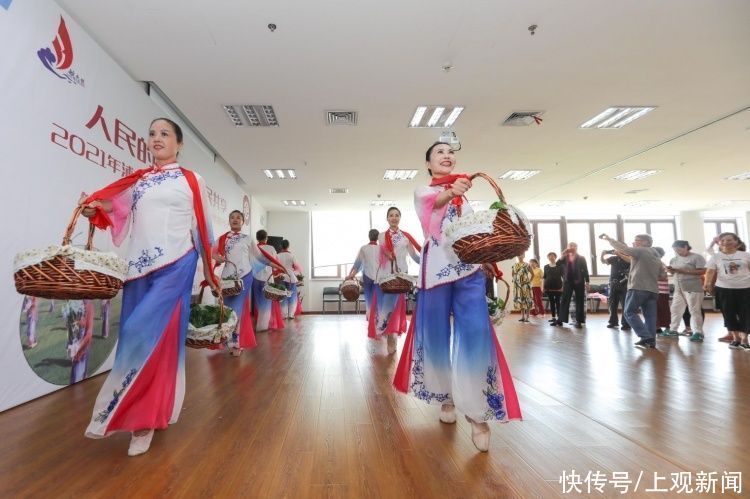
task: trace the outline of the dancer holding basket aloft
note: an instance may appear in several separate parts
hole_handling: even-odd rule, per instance
[[[490,431],[487,421],[508,421],[522,417],[510,372],[490,321],[485,295],[485,278],[480,265],[461,262],[446,238],[445,228],[473,210],[464,194],[473,186],[467,175],[453,175],[456,155],[449,144],[437,142],[426,151],[426,165],[432,180],[429,185],[416,188],[415,205],[426,239],[422,253],[415,310],[393,384],[399,391],[410,394],[428,403],[442,404],[440,420],[445,423],[456,423],[456,409],[464,413],[472,428],[472,440],[479,451],[488,451]]]
[[[133,432],[128,455],[139,455],[148,450],[155,429],[163,429],[177,420],[183,402],[185,387],[184,354],[192,283],[199,254],[203,257],[204,272],[208,285],[218,293],[217,280],[211,272],[211,247],[213,238],[204,181],[200,176],[177,163],[177,154],[182,145],[182,130],[171,120],[162,118],[152,121],[149,131],[148,148],[155,160],[152,167],[139,170],[80,200],[84,215],[101,230],[109,227],[116,246],[128,239],[126,280],[124,284],[119,336],[114,364],[97,397],[91,422],[86,431],[87,437],[100,438],[119,431]]]
[[[224,306],[230,307],[237,315],[238,322],[237,329],[227,341],[230,352],[233,356],[239,356],[244,349],[254,348],[257,344],[255,334],[251,309],[252,299],[253,270],[260,271],[269,265],[280,270],[284,269],[277,266],[264,255],[248,235],[242,233],[241,229],[245,222],[243,213],[238,210],[230,212],[229,219],[230,231],[220,236],[213,250],[213,257],[217,264],[224,264],[222,272],[222,293],[224,297]]]
[[[406,293],[411,290],[413,284],[407,273],[407,254],[416,262],[420,262],[419,252],[422,248],[410,234],[399,229],[401,213],[397,207],[390,207],[386,214],[389,228],[380,234],[378,240],[379,251],[375,293],[368,322],[368,337],[378,339],[386,334],[388,354],[396,353],[397,336],[406,332],[407,328],[406,313]]]

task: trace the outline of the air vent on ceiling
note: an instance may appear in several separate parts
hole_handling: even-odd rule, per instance
[[[225,111],[235,127],[278,127],[279,123],[272,105],[258,105],[238,104],[236,105],[222,105]]]
[[[357,112],[351,111],[326,111],[327,121],[327,125],[332,126],[355,126],[357,123]]]
[[[340,188],[329,188],[329,193],[334,194],[347,194],[348,192],[348,188],[344,188],[338,187]]]
[[[514,112],[505,119],[501,126],[529,126],[533,124],[541,125],[542,120],[541,116],[545,111],[523,111],[519,112]]]

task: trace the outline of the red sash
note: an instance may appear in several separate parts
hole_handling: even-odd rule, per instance
[[[438,178],[433,178],[429,186],[434,186],[443,185],[448,190],[456,180],[460,178],[469,179],[468,175],[464,174],[454,174],[448,175]],[[462,207],[463,203],[463,196],[454,196],[450,202],[452,204],[456,207],[457,212],[458,216],[461,216]]]
[[[185,177],[193,196],[193,205],[200,241],[203,247],[206,260],[210,266],[211,258],[211,245],[209,244],[208,229],[205,218],[200,188],[196,176],[192,171],[179,167]],[[155,168],[138,169],[132,174],[122,178],[90,195],[85,201],[86,204],[95,201],[108,200],[132,186],[147,173]],[[89,221],[98,228],[103,229],[114,225],[107,214],[101,207],[97,207],[95,215]],[[214,281],[218,284],[218,280],[214,274]]]
[[[385,240],[386,249],[395,260],[395,252],[392,239],[392,233],[390,229],[386,229]],[[421,247],[413,237],[408,232],[401,230],[400,232],[409,240],[418,253],[421,252]]]

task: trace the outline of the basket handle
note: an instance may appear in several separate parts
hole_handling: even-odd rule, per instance
[[[225,265],[228,264],[233,266],[235,270],[234,273],[238,278],[239,279],[238,271],[237,267],[234,263],[227,259],[225,259],[224,263]]]
[[[396,262],[394,257],[394,260],[391,260],[391,273],[395,275],[395,274],[400,273],[400,270],[397,263]]]
[[[496,280],[502,282],[505,286],[506,289],[504,303],[504,307],[502,308],[507,308],[510,291],[510,287],[509,284],[506,280],[501,277]]]
[[[217,297],[217,304],[219,308],[219,320],[218,327],[221,328],[221,327],[224,322],[225,317],[224,316],[224,301],[223,297],[220,293]]]
[[[75,228],[78,217],[81,215],[85,206],[79,204],[74,211],[65,232],[62,242],[62,246],[70,245],[71,243],[73,232]],[[92,249],[93,237],[95,231],[95,227],[90,221],[87,241],[85,249],[89,251]]]
[[[487,181],[495,191],[499,199],[502,203],[507,204],[503,193],[501,189],[492,177],[484,173],[480,172],[476,172],[476,173],[469,175],[469,180],[472,180],[477,177],[481,177]]]

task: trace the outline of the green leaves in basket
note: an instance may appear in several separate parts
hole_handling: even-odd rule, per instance
[[[284,291],[286,291],[287,287],[283,284],[278,284],[270,282],[268,284],[270,287]]]
[[[501,298],[496,299],[498,300],[493,300],[489,298],[486,298],[488,308],[488,312],[490,316],[494,315],[498,310],[502,310],[504,308],[505,304],[504,300]]]
[[[507,205],[503,202],[499,200],[495,202],[488,208],[492,210],[496,209],[499,210],[503,210],[507,209]]]
[[[205,305],[195,304],[191,306],[189,321],[192,326],[196,328],[201,328],[209,325],[218,324],[220,317],[220,308],[216,305]],[[224,321],[228,318],[231,313],[231,309],[224,307]]]

